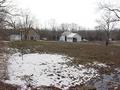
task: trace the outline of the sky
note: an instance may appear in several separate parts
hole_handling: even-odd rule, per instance
[[[54,19],[55,20],[57,24],[66,23],[75,23],[79,25],[80,26],[93,29],[93,28],[97,25],[96,20],[98,17],[99,12],[97,8],[97,1],[99,0],[15,0],[16,5],[20,8],[25,9],[29,9],[30,11],[33,15],[37,21],[38,25],[42,25],[40,24],[46,25],[49,21]]]

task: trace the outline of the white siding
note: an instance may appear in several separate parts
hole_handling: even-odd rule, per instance
[[[71,33],[67,35],[66,34],[67,40],[66,42],[73,42],[73,38],[76,38],[78,43],[79,42],[82,40],[80,35],[76,33]],[[61,41],[65,42],[65,35],[62,34],[60,38],[60,42]]]
[[[10,35],[10,41],[16,41],[21,40],[21,36],[19,35]]]
[[[65,41],[65,36],[61,36],[60,39],[60,41]]]
[[[77,42],[83,41],[82,40],[82,39],[80,35],[76,34],[73,38],[77,38]]]
[[[73,42],[73,38],[67,38],[67,42]]]

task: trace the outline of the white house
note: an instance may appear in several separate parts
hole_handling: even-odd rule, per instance
[[[83,39],[80,38],[82,38],[79,34],[70,32],[68,31],[67,31],[63,33],[62,34],[60,38],[60,41],[67,42],[79,42]]]
[[[27,40],[40,40],[40,36],[38,31],[34,29],[30,28],[31,29],[27,28],[29,29],[23,29],[11,30],[7,33],[9,33],[10,41],[14,41]]]

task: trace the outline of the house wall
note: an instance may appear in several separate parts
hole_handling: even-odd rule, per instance
[[[73,38],[76,38],[77,39],[77,43],[78,42],[82,41],[82,39],[80,35],[76,34],[76,35],[73,36],[75,37],[67,37],[67,41],[66,42],[72,42],[73,42]],[[60,38],[60,42],[61,41],[65,42],[65,38],[65,36],[61,36]]]
[[[39,35],[35,32],[36,31],[30,30],[27,37],[27,40],[33,40],[31,39],[35,40],[39,40],[40,39]]]
[[[17,41],[21,40],[21,36],[19,35],[10,35],[10,41]]]
[[[73,42],[73,38],[67,38],[67,42]]]
[[[65,36],[61,36],[60,39],[60,41],[64,41],[65,43]]]
[[[82,41],[82,37],[80,35],[76,34],[73,38],[77,38],[77,42],[78,42]]]

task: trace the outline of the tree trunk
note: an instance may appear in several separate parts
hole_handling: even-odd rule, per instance
[[[106,45],[107,47],[110,43],[110,39],[109,41],[110,37],[110,33],[109,26],[108,24],[108,30],[106,32]]]
[[[109,39],[106,39],[106,46],[108,46],[110,42],[109,43]]]

